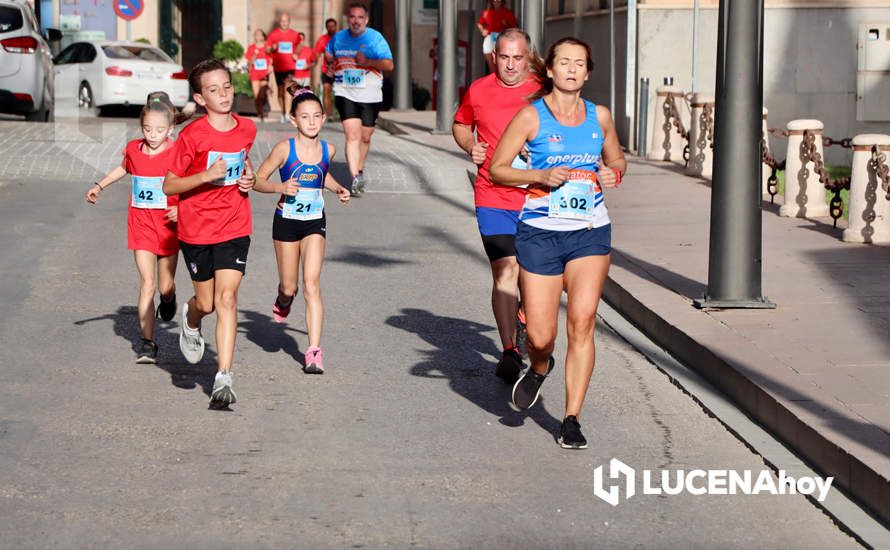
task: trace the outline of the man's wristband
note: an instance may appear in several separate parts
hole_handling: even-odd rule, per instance
[[[94,184],[93,185],[98,187],[100,189],[100,193],[102,191],[104,191],[104,187],[99,184],[98,182],[94,182]]]

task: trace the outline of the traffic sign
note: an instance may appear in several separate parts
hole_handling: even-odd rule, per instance
[[[120,18],[127,21],[131,21],[137,18],[143,12],[144,6],[144,0],[113,0],[114,11]]]

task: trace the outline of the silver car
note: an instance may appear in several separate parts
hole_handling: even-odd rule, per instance
[[[51,121],[53,112],[54,86],[52,56],[46,38],[41,34],[39,25],[29,3],[21,0],[0,0],[0,112],[5,113],[23,114],[30,121]],[[61,38],[61,32],[52,28],[48,37],[55,39]]]

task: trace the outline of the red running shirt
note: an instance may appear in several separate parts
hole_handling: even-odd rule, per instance
[[[472,83],[454,117],[454,122],[476,128],[477,140],[489,143],[484,163],[479,167],[475,187],[475,206],[512,210],[521,210],[525,201],[526,189],[493,184],[490,179],[489,170],[491,159],[501,136],[512,119],[522,108],[528,105],[527,98],[540,88],[540,84],[531,78],[519,86],[511,88],[501,84],[493,73]]]
[[[295,63],[294,78],[299,79],[304,79],[311,78],[311,71],[309,68],[310,64],[314,62],[315,58],[315,53],[310,47],[301,47],[298,52],[298,56]]]
[[[251,209],[248,194],[241,192],[237,185],[221,185],[207,183],[179,195],[178,227],[179,240],[191,244],[204,245],[221,243],[232,239],[250,235],[252,231]],[[179,177],[185,177],[205,171],[208,167],[208,157],[213,153],[237,155],[242,152],[245,160],[256,138],[256,125],[250,120],[233,114],[237,126],[231,130],[222,133],[211,126],[206,115],[183,128],[177,141],[177,158],[171,171]]]
[[[327,61],[325,56],[325,52],[327,45],[330,40],[332,36],[325,33],[316,42],[314,48],[314,52],[316,55],[321,57],[321,71],[323,74],[327,74]]]
[[[132,250],[146,250],[160,256],[166,256],[177,253],[179,249],[177,237],[177,224],[166,218],[167,209],[140,208],[134,207],[132,198],[128,202],[128,248]],[[150,178],[163,178],[171,168],[177,157],[175,141],[169,140],[164,151],[154,155],[149,155],[143,152],[143,139],[135,139],[125,146],[123,167],[131,176]],[[178,206],[178,195],[171,195],[166,198],[167,208]]]
[[[295,70],[295,62],[293,58],[293,53],[297,53],[301,40],[298,32],[292,29],[283,30],[279,28],[275,28],[268,36],[266,43],[268,47],[272,47],[272,57],[275,72],[289,72]],[[280,53],[283,46],[282,42],[290,43],[291,52],[287,53]]]
[[[265,52],[265,46],[258,47],[255,43],[249,46],[244,56],[250,64],[249,77],[251,81],[257,81],[261,80],[268,75],[272,67],[272,58]],[[256,64],[251,60],[256,52]],[[265,63],[265,68],[258,67],[254,65],[261,65]]]
[[[504,7],[497,9],[485,9],[477,22],[491,32],[499,33],[509,28],[518,27],[518,23],[516,17],[509,8]]]

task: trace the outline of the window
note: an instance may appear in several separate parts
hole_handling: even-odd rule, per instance
[[[156,62],[173,63],[171,59],[159,49],[151,47],[144,47],[128,45],[110,45],[101,47],[106,56],[112,59],[119,59],[140,60]]]
[[[70,45],[61,52],[53,61],[55,65],[59,65],[75,63],[75,56],[79,49],[80,43],[76,43]]]
[[[23,16],[21,10],[15,7],[4,6],[0,6],[0,33],[12,32],[22,28],[24,23]]]
[[[97,54],[95,46],[91,44],[86,43],[82,43],[81,48],[78,53],[77,58],[77,63],[90,63],[94,61]]]

